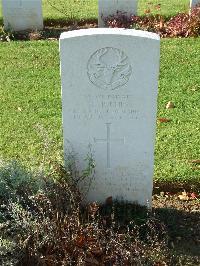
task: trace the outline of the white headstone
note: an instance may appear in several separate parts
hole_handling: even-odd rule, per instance
[[[18,31],[27,30],[31,29],[32,30],[39,30],[43,29],[43,25],[42,6],[42,0],[2,0],[3,18],[4,22],[4,26],[6,30],[11,29],[9,30]]]
[[[153,33],[117,28],[119,29],[93,29],[73,31],[61,34],[60,40],[62,95],[64,146],[66,153],[69,142],[78,158],[80,170],[84,165],[84,159],[88,152],[88,145],[91,145],[96,165],[94,177],[86,200],[103,202],[109,196],[131,202],[137,202],[142,205],[146,205],[148,200],[151,205],[153,168],[154,160],[154,147],[156,115],[157,90],[159,67],[159,54],[160,40],[158,35]]]
[[[193,8],[198,4],[200,4],[200,0],[190,0],[190,7]]]
[[[103,19],[111,15],[116,15],[118,11],[119,12],[123,12],[128,16],[137,14],[137,0],[98,0],[98,27],[105,27],[105,23]]]

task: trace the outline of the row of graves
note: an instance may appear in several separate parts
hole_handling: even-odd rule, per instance
[[[42,30],[43,28],[42,2],[42,0],[2,0],[3,15],[4,27],[7,30],[19,31],[28,30]],[[117,11],[126,12],[127,15],[135,15],[137,12],[137,8],[138,0],[98,0],[98,27],[105,27],[105,23],[102,18],[111,15],[116,14]],[[190,7],[192,8],[200,3],[200,0],[190,0]]]

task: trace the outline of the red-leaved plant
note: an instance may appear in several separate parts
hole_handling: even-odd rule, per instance
[[[169,19],[159,14],[153,15],[150,11],[146,12],[145,16],[128,15],[124,12],[117,11],[115,15],[108,16],[103,18],[103,19],[108,27],[117,28],[131,28],[143,30],[158,33],[162,37],[195,37],[199,36],[200,32],[200,5],[198,5],[192,9],[190,14],[186,13],[181,13],[176,15]]]

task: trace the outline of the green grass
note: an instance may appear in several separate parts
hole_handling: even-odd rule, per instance
[[[200,57],[199,53],[200,43],[200,38],[192,39],[171,39],[162,40],[161,61],[161,67],[159,87],[158,114],[159,117],[166,117],[172,120],[168,123],[158,124],[157,133],[156,151],[155,172],[155,176],[159,178],[165,178],[172,177],[176,179],[180,177],[183,178],[200,177],[200,170],[193,170],[187,160],[198,159],[200,155],[199,153],[200,141],[199,135],[200,125],[199,121],[200,113],[200,107],[199,103],[200,95],[200,84],[199,65]],[[175,109],[166,109],[165,106],[168,101],[174,102],[176,107]]]
[[[153,14],[158,13],[167,16],[167,17],[172,16],[178,14],[176,13],[187,12],[189,9],[189,0],[150,0],[152,1],[144,0],[138,0],[138,11],[139,15],[143,15],[145,12],[145,10],[149,8]],[[160,10],[158,10],[154,7],[159,4],[161,5],[161,6]],[[148,3],[152,3],[153,4],[148,4]]]
[[[38,41],[36,42],[22,42],[0,43],[0,58],[1,62],[0,69],[0,97],[1,101],[0,110],[1,114],[0,141],[0,156],[6,159],[16,158],[26,165],[33,166],[37,166],[45,156],[47,160],[56,160],[62,152],[61,99],[60,90],[59,61],[58,42]],[[195,39],[192,38],[188,39],[165,39],[161,41],[161,66],[159,88],[158,117],[165,117],[172,120],[168,123],[161,123],[157,125],[156,155],[155,158],[155,177],[162,179],[179,179],[200,178],[200,170],[192,169],[191,164],[187,160],[200,159],[199,151],[200,143],[199,133],[200,127],[199,119],[200,115],[200,107],[199,103],[200,95],[200,81],[199,68],[200,56],[199,52],[200,44],[200,38]],[[47,129],[50,138],[54,141],[50,148],[48,156],[44,155],[47,149],[46,137],[41,135],[36,127],[37,123]],[[175,103],[176,108],[166,111],[165,106],[169,100]]]
[[[35,127],[37,123],[47,128],[51,137],[55,140],[57,149],[61,143],[61,117],[60,94],[59,64],[58,53],[58,45],[54,42],[24,42],[0,43],[0,59],[2,63],[0,66],[1,71],[0,82],[1,89],[0,94],[1,104],[0,108],[1,116],[1,138],[0,142],[2,155],[8,158],[14,157],[32,164],[35,159],[40,161],[42,158],[41,153],[43,142],[41,135]]]
[[[87,1],[81,0],[75,0],[77,1],[71,0],[43,0],[43,11],[44,19],[62,20],[74,18],[79,20],[82,19],[97,19],[98,13],[98,9],[97,4],[98,6],[98,0],[85,0]],[[62,11],[62,12],[57,11],[56,9],[52,7],[49,3],[53,4],[55,7]]]
[[[98,0],[43,0],[43,12],[44,20],[63,20],[72,18],[81,19],[97,19],[98,10],[97,6]],[[176,14],[182,12],[188,11],[189,4],[189,0],[153,0],[149,1],[145,0],[138,0],[138,14],[142,16],[149,7],[152,13],[158,13],[162,14],[166,16],[171,16]],[[158,4],[161,4],[161,9],[162,10],[158,11],[153,7]],[[64,13],[62,13],[53,8],[49,3],[55,4],[56,7]],[[0,24],[2,20],[1,6],[0,2]],[[147,4],[150,2],[152,5]]]
[[[65,8],[61,9],[65,11],[69,18],[73,16],[78,19],[88,19],[93,18],[91,19],[97,18],[98,10],[98,0],[80,0],[76,1],[72,0],[43,0],[43,10],[45,19],[51,18],[64,19],[65,15],[53,9],[49,3],[56,3],[55,6],[59,8],[60,7],[59,3],[64,3]],[[150,8],[152,13],[160,13],[164,15],[169,16],[177,14],[177,13],[187,11],[189,6],[189,0],[154,0],[150,1],[144,0],[139,0],[138,3],[138,14],[144,15],[146,9]],[[160,11],[157,11],[154,6],[161,3],[161,7]],[[147,4],[151,1],[152,5]]]

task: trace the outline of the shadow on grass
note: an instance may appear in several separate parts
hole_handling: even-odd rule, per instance
[[[71,19],[60,19],[48,18],[44,20],[44,26],[47,27],[61,27],[63,28],[68,27],[72,25],[76,24],[80,26],[82,26],[88,24],[96,24],[98,23],[97,19],[94,18],[84,19],[75,20]]]
[[[192,178],[194,179],[190,179],[182,181],[178,181],[170,180],[172,181],[164,180],[155,180],[154,183],[153,190],[153,194],[158,194],[161,192],[165,192],[176,193],[184,191],[191,192],[200,192],[200,180],[196,179],[198,178]]]
[[[200,211],[192,212],[184,211],[184,203],[183,205],[183,210],[179,210],[171,208],[154,208],[155,215],[159,220],[165,224],[167,233],[169,240],[169,248],[174,252],[178,254],[193,256],[199,256],[200,244]],[[200,256],[199,261],[200,263]]]
[[[171,202],[170,207],[167,206],[167,200],[164,196],[157,204],[155,199],[153,202],[154,207],[153,207],[152,211],[148,211],[146,207],[142,207],[137,205],[124,203],[115,203],[114,206],[115,218],[118,224],[123,228],[132,221],[139,226],[143,224],[149,219],[155,221],[153,230],[157,231],[158,237],[161,232],[161,226],[163,225],[165,229],[166,237],[168,240],[168,246],[171,254],[193,257],[195,263],[195,256],[199,263],[200,263],[200,256],[199,252],[200,248],[200,202],[198,199],[186,202],[180,201],[175,197]],[[111,217],[111,207],[106,206],[101,213],[101,216]],[[200,264],[193,264],[194,265],[200,265]]]
[[[12,40],[20,40],[24,41],[35,40],[58,39],[60,38],[61,33],[68,31],[82,29],[93,28],[97,27],[97,21],[93,19],[85,20],[74,21],[72,20],[68,20],[58,19],[60,20],[54,19],[47,19],[49,20],[45,20],[44,27],[44,29],[39,31],[29,30],[20,31],[16,32],[12,32],[12,35],[10,36]]]

